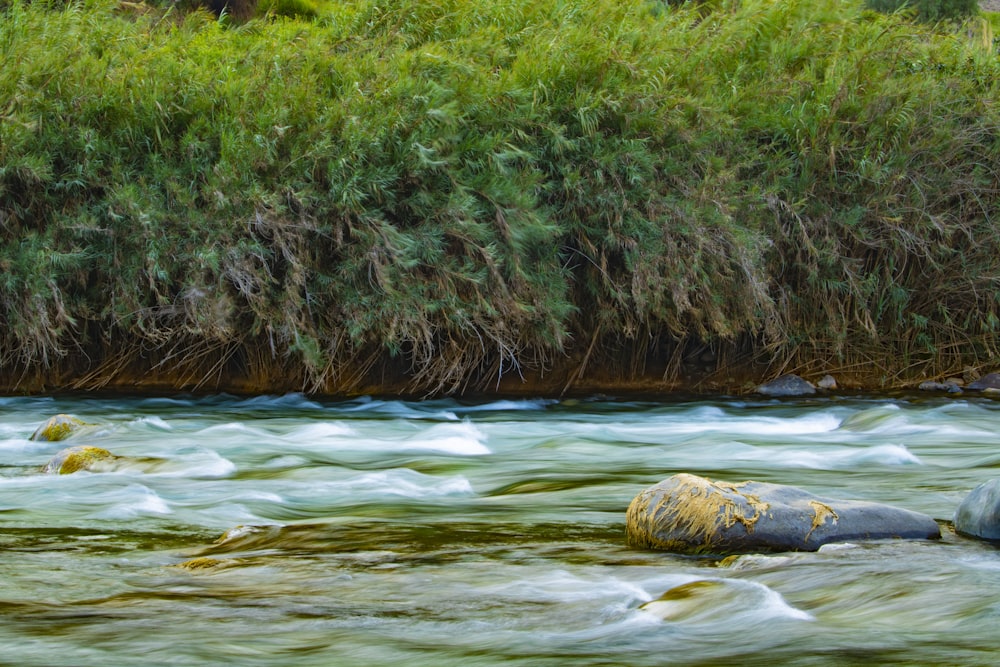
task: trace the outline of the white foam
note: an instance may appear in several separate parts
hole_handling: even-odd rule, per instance
[[[0,422],[0,438],[21,439],[27,440],[27,437],[36,430],[39,424],[35,424],[31,425],[27,424],[8,422]]]
[[[107,500],[114,501],[114,504],[95,514],[96,518],[115,519],[123,519],[132,518],[143,515],[162,515],[171,514],[172,511],[166,502],[152,490],[142,484],[131,484],[120,490],[107,494]]]
[[[917,455],[912,454],[904,445],[887,444],[866,448],[860,452],[853,458],[852,462],[863,463],[875,463],[885,465],[896,465],[923,464]]]
[[[39,442],[21,438],[10,438],[8,439],[0,439],[0,451],[10,454],[50,449],[52,443],[43,441]]]
[[[776,591],[756,582],[746,582],[763,590],[764,594],[760,606],[754,613],[755,617],[764,619],[785,618],[797,620],[814,621],[815,617],[807,612],[796,608],[788,604],[783,597]]]
[[[811,450],[767,447],[735,447],[729,453],[729,457],[738,460],[748,460],[768,463],[772,465],[784,467],[798,467],[816,469],[829,469],[848,468],[863,464],[888,465],[921,465],[922,461],[903,445],[888,444],[871,447],[837,447],[821,446]]]
[[[431,497],[461,495],[466,496],[475,494],[467,478],[460,476],[442,478],[426,475],[406,468],[368,473],[339,485],[340,489],[353,494],[371,491],[375,496],[390,495],[417,499]]]
[[[152,415],[154,416],[145,416],[134,420],[134,423],[150,426],[160,430],[164,430],[168,431],[174,428],[167,422],[158,416]]]
[[[578,602],[598,598],[609,598],[622,600],[627,604],[647,602],[654,598],[648,591],[649,581],[644,585],[612,576],[600,575],[593,577],[583,577],[564,570],[555,570],[530,578],[507,581],[484,589],[490,597],[499,596],[512,599],[543,602],[550,602],[554,600],[564,603]],[[671,574],[656,578],[659,587],[670,588],[694,581],[697,577],[681,574]]]
[[[155,465],[153,474],[158,476],[177,477],[182,477],[194,479],[211,479],[224,478],[231,475],[237,470],[237,466],[231,461],[212,450],[200,449],[195,452]],[[142,463],[137,464],[141,467]]]
[[[378,500],[390,496],[420,500],[451,496],[472,496],[474,492],[469,480],[463,476],[439,477],[425,474],[406,468],[400,468],[365,473],[345,479],[333,481],[311,481],[307,484],[282,485],[287,504],[314,508],[327,504],[339,505],[345,502],[355,503],[364,500]]]
[[[268,395],[254,397],[237,401],[235,407],[242,409],[253,408],[257,409],[264,408],[278,408],[287,409],[287,408],[316,410],[323,409],[323,406],[306,398],[304,394],[300,393],[291,393],[280,396]]]
[[[662,441],[666,439],[676,441],[679,436],[692,436],[702,434],[731,434],[739,438],[748,436],[779,437],[814,436],[833,432],[841,425],[841,419],[832,413],[818,413],[795,418],[777,418],[763,417],[747,418],[721,414],[714,417],[709,413],[697,418],[686,415],[680,420],[675,416],[649,419],[640,424],[613,425],[592,427],[599,433],[608,433],[621,440]]]
[[[340,422],[320,422],[308,424],[295,429],[285,436],[285,439],[293,441],[300,441],[305,440],[309,441],[318,440],[334,437],[355,435],[356,431],[352,428]]]
[[[841,420],[835,415],[828,413],[817,413],[795,418],[765,418],[735,419],[716,424],[705,424],[706,430],[724,430],[745,435],[778,436],[812,435],[834,431],[841,425]],[[692,424],[691,427],[697,428],[699,424]]]
[[[478,456],[490,454],[491,450],[485,445],[487,435],[470,421],[464,421],[459,424],[438,424],[400,443],[400,448],[404,450],[425,450],[460,456]]]
[[[452,410],[431,410],[426,406],[435,404],[431,403],[419,407],[415,407],[403,401],[391,401],[375,400],[368,397],[356,400],[353,404],[337,406],[337,411],[350,412],[368,412],[380,414],[386,414],[400,418],[409,419],[426,419],[456,421],[460,418]]]
[[[307,458],[299,455],[289,454],[272,458],[260,466],[262,469],[269,469],[304,468],[311,465],[311,461]]]
[[[206,434],[231,433],[236,433],[245,434],[249,433],[257,435],[265,435],[264,432],[250,427],[240,422],[228,422],[220,424],[212,425],[200,430],[199,433]]]
[[[965,566],[978,570],[992,571],[990,572],[1000,571],[1000,556],[994,552],[985,555],[977,554],[963,556],[957,559],[957,562]]]
[[[381,437],[363,437],[350,427],[334,422],[311,424],[295,430],[280,439],[294,448],[321,453],[356,452],[370,455],[414,451],[430,452],[460,456],[478,456],[492,453],[485,443],[489,436],[468,420],[458,423],[442,423],[423,428],[424,422],[413,424],[421,429],[412,434],[412,427],[405,430],[411,434],[393,438]]]
[[[518,401],[506,400],[495,401],[489,403],[466,406],[462,406],[453,408],[457,414],[493,411],[528,411],[541,410],[547,406],[560,402],[555,399],[535,399],[533,400],[522,400]]]

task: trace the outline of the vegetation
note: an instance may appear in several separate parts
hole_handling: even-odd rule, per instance
[[[872,9],[885,12],[904,11],[912,12],[919,20],[932,22],[967,18],[977,13],[978,0],[868,0],[868,6]]]
[[[992,46],[949,27],[918,24],[841,0],[744,0],[678,8],[644,0],[398,0],[350,0],[325,6],[308,22],[268,15],[239,25],[208,14],[98,0],[56,5],[11,1],[0,24],[0,363],[10,379],[41,377],[59,385],[110,386],[152,370],[179,386],[211,386],[244,376],[263,389],[293,385],[311,391],[360,391],[375,377],[402,377],[411,391],[434,394],[495,387],[504,378],[547,373],[571,384],[588,372],[631,378],[654,373],[674,380],[700,358],[726,376],[734,365],[757,363],[769,370],[836,371],[882,382],[995,364],[1000,323],[1000,206],[1000,64]]]

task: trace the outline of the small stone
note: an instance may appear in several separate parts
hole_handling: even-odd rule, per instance
[[[816,393],[816,389],[812,384],[798,376],[793,374],[786,374],[761,385],[756,388],[756,392],[763,395],[774,397],[788,397],[812,395]]]
[[[952,382],[924,381],[918,387],[919,390],[924,391],[945,392],[947,393],[958,394],[962,392],[962,388],[958,385]]]
[[[59,441],[67,439],[88,425],[80,419],[67,414],[58,414],[50,418],[35,431],[29,439],[33,441]]]
[[[836,390],[838,386],[835,378],[831,375],[828,374],[823,376],[817,383],[817,387],[824,390]]]
[[[110,465],[118,458],[106,450],[91,446],[77,446],[61,450],[47,463],[42,472],[46,474],[69,474],[83,470],[90,471],[100,471],[110,469]]]

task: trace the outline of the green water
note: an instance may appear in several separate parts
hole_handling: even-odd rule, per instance
[[[793,402],[730,400],[677,402],[525,401],[478,404],[360,400],[327,404],[291,396],[263,398],[0,398],[0,663],[15,665],[398,665],[993,664],[1000,649],[1000,550],[953,534],[948,523],[963,497],[977,484],[1000,474],[1000,403],[984,399],[834,398]],[[732,481],[748,479],[797,485],[824,496],[882,501],[926,513],[942,522],[943,540],[834,545],[815,553],[743,557],[734,563],[629,549],[624,542],[624,510],[636,492],[678,471]],[[60,448],[78,444],[95,444],[125,458],[108,472],[42,476],[40,469]],[[27,440],[45,418],[63,411],[101,427],[62,444]],[[639,608],[680,585],[696,594]]]

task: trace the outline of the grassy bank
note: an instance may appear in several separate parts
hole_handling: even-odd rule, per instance
[[[203,13],[151,11],[102,0],[58,8],[10,2],[0,31],[0,368],[23,386],[111,386],[153,373],[168,385],[342,392],[393,383],[419,393],[461,392],[544,375],[562,386],[594,377],[681,380],[690,373],[738,379],[738,370],[834,372],[876,385],[996,363],[1000,323],[1000,63],[993,48],[959,30],[920,26],[837,0],[749,0],[681,10],[639,0],[346,1],[326,6],[314,21],[262,18],[237,27]]]

